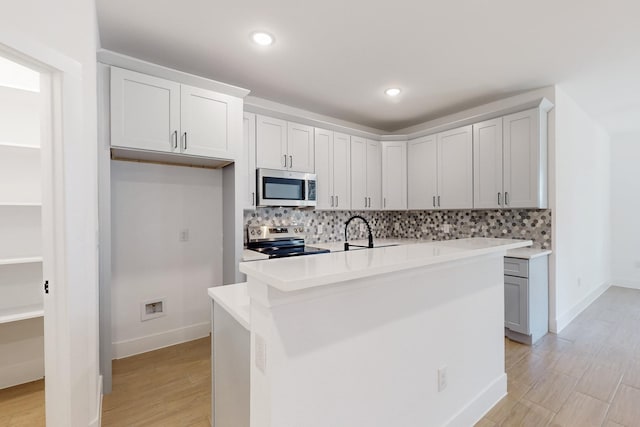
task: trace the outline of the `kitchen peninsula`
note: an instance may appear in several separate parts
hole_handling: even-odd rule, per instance
[[[323,426],[471,426],[506,393],[506,378],[504,366],[504,305],[503,258],[508,250],[531,245],[531,241],[482,238],[452,240],[241,263],[240,269],[248,278],[247,291],[250,298],[250,427]]]

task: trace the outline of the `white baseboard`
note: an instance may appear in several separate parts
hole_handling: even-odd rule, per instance
[[[598,287],[588,294],[580,301],[569,310],[553,321],[550,322],[549,328],[552,333],[558,334],[583,311],[607,290],[612,284],[607,282]]]
[[[96,403],[97,413],[92,421],[90,422],[88,427],[100,427],[101,425],[102,406],[103,394],[102,389],[103,391],[103,377],[101,374],[98,378],[98,384],[96,392]]]
[[[461,410],[446,422],[444,426],[451,427],[464,427],[473,426],[501,400],[507,393],[507,375],[503,374],[497,378]]]
[[[0,366],[0,389],[2,389],[38,380],[44,378],[44,356],[43,358],[5,366]]]
[[[112,346],[114,359],[118,359],[131,356],[197,339],[205,337],[209,335],[211,327],[209,322],[205,322],[197,324],[158,333],[137,338],[113,343]]]
[[[640,289],[640,281],[632,280],[620,279],[616,279],[612,281],[612,286],[616,286],[634,289]]]

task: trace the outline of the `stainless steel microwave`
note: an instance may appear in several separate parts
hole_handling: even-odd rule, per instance
[[[316,206],[316,174],[298,172],[267,169],[258,169],[256,174],[257,178],[257,206],[281,206],[304,207],[311,207]]]

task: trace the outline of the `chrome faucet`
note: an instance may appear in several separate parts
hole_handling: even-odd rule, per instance
[[[374,247],[373,242],[373,237],[370,225],[365,218],[359,215],[354,215],[345,222],[345,236],[344,251],[348,251],[350,246],[359,247],[365,247],[372,248]],[[362,220],[365,224],[367,228],[368,232],[368,246],[356,245],[350,245],[348,242],[348,237],[347,235],[348,231],[348,227],[350,223],[353,219],[358,219]]]

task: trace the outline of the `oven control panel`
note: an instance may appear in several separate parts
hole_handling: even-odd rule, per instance
[[[247,236],[249,241],[275,240],[296,239],[304,238],[305,234],[305,229],[304,225],[294,224],[295,225],[277,226],[249,226],[247,229]]]

